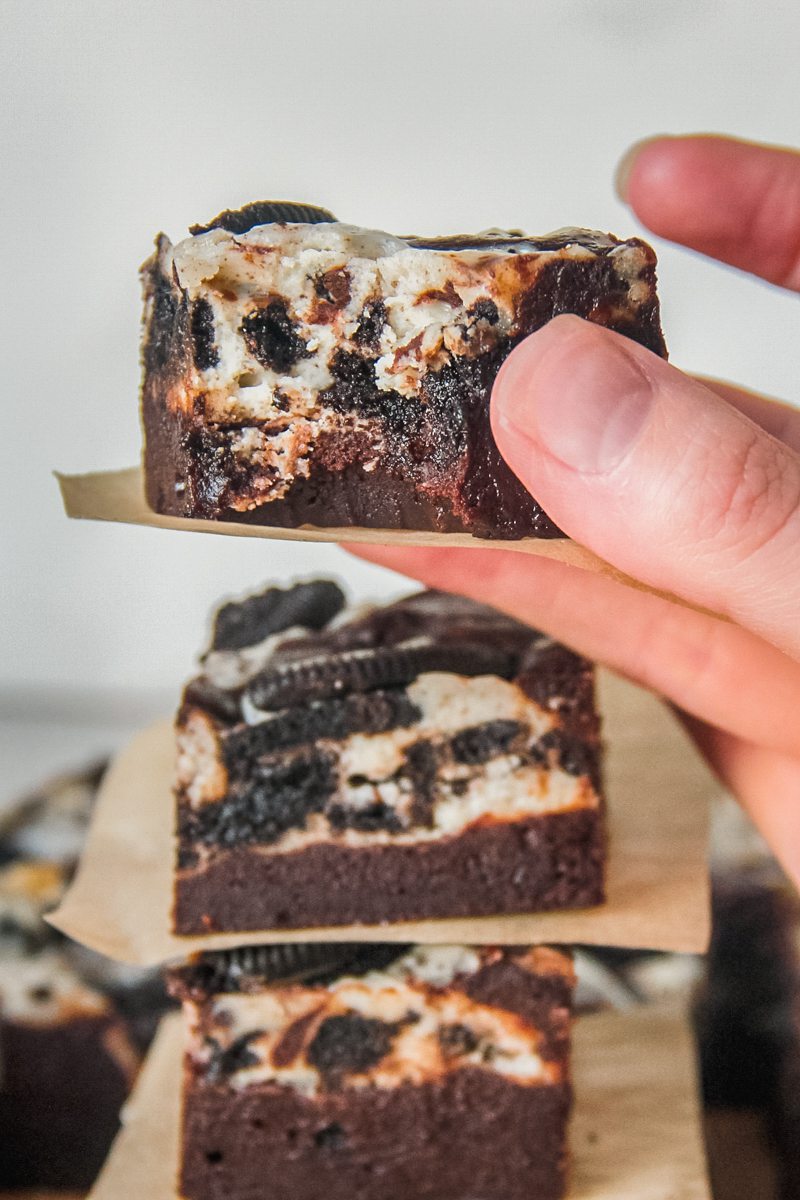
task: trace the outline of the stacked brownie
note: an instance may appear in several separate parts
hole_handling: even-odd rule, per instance
[[[599,727],[592,665],[543,635],[485,606],[437,592],[422,592],[382,607],[350,609],[334,582],[313,581],[228,602],[217,612],[201,673],[187,685],[177,719],[175,926],[177,933],[243,933],[241,950],[204,953],[170,972],[172,991],[183,1000],[189,1039],[184,1090],[181,1192],[189,1200],[256,1197],[268,1179],[270,1200],[318,1196],[468,1197],[562,1196],[566,1178],[566,1129],[570,1105],[569,1036],[573,972],[569,955],[548,948],[334,944],[247,945],[247,932],[517,912],[598,904],[603,900],[605,848]]]
[[[592,665],[541,634],[482,605],[440,593],[424,592],[367,612],[343,610],[344,596],[335,584],[319,581],[283,590],[275,588],[222,608],[201,675],[187,686],[178,719],[178,853],[174,924],[178,933],[265,930],[529,911],[599,904],[603,899],[604,831],[598,722]]]
[[[552,1200],[563,1195],[566,1178],[566,1125],[570,1107],[569,1038],[572,968],[568,955],[544,948],[301,946],[253,948],[201,956],[171,974],[174,991],[183,999],[189,1035],[185,1072],[180,1194],[188,1200],[236,1200],[268,1194],[271,1200],[348,1200],[352,1197],[508,1200]]]

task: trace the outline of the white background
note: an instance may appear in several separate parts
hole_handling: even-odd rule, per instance
[[[538,232],[571,223],[632,234],[637,224],[612,194],[615,161],[631,141],[654,132],[713,130],[800,146],[800,4],[743,0],[396,0],[295,0],[192,0],[126,3],[2,2],[0,135],[2,139],[2,385],[0,693],[8,789],[61,761],[77,760],[153,710],[170,706],[204,636],[207,612],[219,596],[295,575],[337,573],[359,597],[400,590],[399,578],[356,564],[335,549],[66,522],[50,471],[126,466],[138,460],[138,268],[159,228],[178,239],[190,223],[256,198],[295,198],[328,205],[343,219],[400,232],[437,233],[510,225]],[[797,396],[797,303],[793,298],[658,242],[664,323],[674,362],[788,397]]]

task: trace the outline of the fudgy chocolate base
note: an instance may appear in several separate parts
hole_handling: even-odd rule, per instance
[[[370,925],[429,918],[474,916],[586,907],[604,902],[604,851],[603,812],[589,809],[538,816],[519,821],[477,824],[460,835],[406,845],[355,847],[319,843],[299,851],[275,855],[244,846],[217,852],[205,867],[179,870],[175,887],[174,929],[179,934],[364,924]]]
[[[297,1200],[465,1200],[554,1200],[564,1194],[566,1167],[563,1132],[570,1105],[570,1085],[521,1087],[480,1068],[465,1068],[434,1082],[390,1088],[349,1089],[312,1099],[273,1084],[254,1085],[238,1092],[217,1085],[194,1087],[190,1077],[184,1111],[181,1193],[188,1200]]]
[[[84,1017],[45,1026],[0,1022],[0,1061],[3,1067],[0,1082],[0,1190],[37,1187],[81,1191],[89,1188],[98,1174],[119,1127],[118,1114],[128,1094],[130,1081],[103,1041],[114,1033],[114,1018]]]

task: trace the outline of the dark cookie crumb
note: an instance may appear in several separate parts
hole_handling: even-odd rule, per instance
[[[191,309],[190,325],[195,366],[202,371],[218,365],[219,361],[219,355],[215,341],[215,331],[213,311],[208,301],[201,297],[194,302]]]
[[[570,775],[577,776],[588,776],[594,785],[598,787],[599,759],[598,748],[572,735],[560,728],[555,728],[542,736],[532,747],[531,753],[535,760],[549,767],[557,765]]]
[[[438,1032],[438,1039],[444,1054],[448,1057],[458,1057],[469,1054],[475,1051],[479,1044],[479,1038],[469,1027],[461,1023],[455,1023],[442,1026]]]
[[[340,805],[334,805],[325,811],[332,828],[338,832],[349,828],[363,832],[373,832],[381,830],[392,833],[399,833],[405,827],[395,810],[380,799],[366,806],[357,808]]]
[[[262,365],[284,374],[301,359],[310,356],[305,342],[298,332],[296,324],[290,317],[286,303],[280,299],[273,299],[266,306],[256,309],[243,319],[241,330],[248,350]]]
[[[373,1067],[387,1055],[399,1030],[398,1024],[389,1023],[352,1013],[329,1017],[321,1023],[307,1051],[308,1062],[327,1077],[361,1073]]]
[[[335,1151],[343,1148],[347,1143],[347,1138],[345,1132],[342,1127],[338,1122],[334,1122],[314,1132],[314,1143],[318,1148],[328,1150]]]
[[[249,1043],[263,1034],[264,1030],[254,1030],[238,1037],[224,1051],[216,1042],[212,1042],[213,1048],[211,1057],[206,1068],[206,1077],[209,1082],[218,1082],[240,1070],[258,1064],[258,1056],[249,1048]]]
[[[234,788],[222,802],[205,805],[196,811],[185,805],[179,806],[179,834],[181,841],[228,847],[249,844],[265,845],[275,842],[290,829],[303,829],[310,814],[323,811],[328,799],[335,789],[336,781],[332,758],[326,754],[308,750],[282,760],[256,763],[247,786],[238,791]]]
[[[507,753],[513,741],[524,732],[525,727],[518,721],[501,719],[487,722],[464,729],[453,737],[450,744],[455,761],[462,764],[473,765],[482,765],[495,756]]]
[[[386,322],[387,313],[385,304],[380,298],[366,303],[360,315],[358,324],[352,340],[357,344],[371,350],[377,350],[382,332]]]

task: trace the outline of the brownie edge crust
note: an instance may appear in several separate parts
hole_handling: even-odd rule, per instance
[[[503,539],[563,536],[503,461],[490,431],[488,398],[498,369],[515,344],[558,314],[571,313],[608,327],[664,356],[652,249],[637,238],[625,241],[584,230],[566,230],[541,238],[502,232],[447,239],[400,238],[335,222],[246,225],[244,219],[235,228],[205,228],[174,246],[162,234],[142,272],[145,297],[142,406],[146,492],[151,508],[168,515],[279,526],[360,527],[456,532]]]

